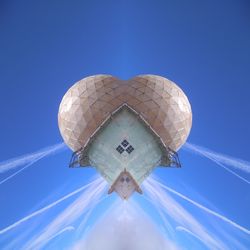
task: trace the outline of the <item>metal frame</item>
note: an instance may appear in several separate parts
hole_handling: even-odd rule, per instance
[[[162,159],[162,161],[161,165],[163,167],[167,167],[180,168],[181,166],[181,164],[179,158],[178,153],[169,148],[168,148],[166,152],[165,158],[166,156],[168,163],[168,164],[162,164],[163,163],[164,163]]]
[[[82,149],[79,150],[73,153],[72,154],[69,164],[70,169],[71,168],[86,167],[91,167],[87,153],[87,150],[82,148]]]

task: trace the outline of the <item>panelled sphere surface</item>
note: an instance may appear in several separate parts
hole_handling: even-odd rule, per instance
[[[112,112],[119,108],[122,104],[126,103],[143,117],[155,132],[159,135],[166,146],[176,151],[184,144],[189,134],[192,123],[192,114],[190,104],[185,94],[176,84],[169,80],[160,76],[152,75],[141,75],[127,81],[121,80],[109,75],[97,75],[84,78],[76,83],[67,91],[62,100],[60,105],[58,117],[59,128],[62,136],[66,144],[75,152],[85,145],[88,140],[102,122],[110,116]]]

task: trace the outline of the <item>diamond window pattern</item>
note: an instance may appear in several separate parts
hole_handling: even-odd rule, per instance
[[[130,154],[134,149],[132,145],[130,145],[130,144],[127,140],[123,140],[120,145],[115,149],[121,154],[125,151]]]

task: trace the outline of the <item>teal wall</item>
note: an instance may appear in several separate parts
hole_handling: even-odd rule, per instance
[[[111,185],[125,168],[131,174],[138,184],[141,184],[144,179],[150,174],[154,167],[160,165],[162,154],[161,148],[157,139],[152,133],[150,129],[143,122],[138,115],[126,108],[122,108],[108,121],[106,126],[99,132],[91,144],[88,153],[90,164],[95,167],[108,182]],[[116,149],[125,138],[134,149],[130,154],[124,151],[121,155]]]

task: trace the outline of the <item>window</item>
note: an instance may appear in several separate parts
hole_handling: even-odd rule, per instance
[[[126,150],[129,154],[135,149],[130,145]]]
[[[121,154],[125,151],[123,147],[119,145],[116,149],[120,154]]]
[[[134,150],[133,146],[125,139],[121,142],[121,144],[115,149],[121,154],[125,151],[129,154]]]
[[[129,144],[127,140],[123,140],[122,143],[121,143],[123,147],[127,147]]]

